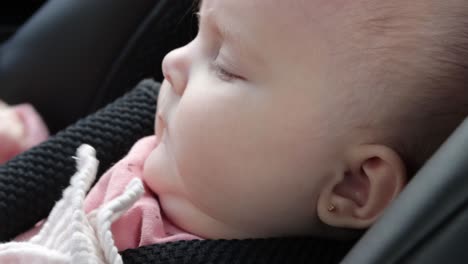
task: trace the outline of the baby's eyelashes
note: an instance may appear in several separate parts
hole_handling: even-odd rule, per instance
[[[220,80],[227,82],[232,82],[236,80],[244,80],[244,78],[238,75],[232,73],[225,69],[220,63],[215,60],[211,64],[212,69]]]

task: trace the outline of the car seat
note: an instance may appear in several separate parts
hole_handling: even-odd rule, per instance
[[[14,36],[0,47],[0,97],[10,103],[28,101],[35,105],[53,131],[63,130],[41,145],[22,154],[0,168],[0,240],[5,241],[30,227],[37,221],[45,217],[74,171],[73,156],[78,145],[85,142],[95,146],[101,164],[100,173],[121,157],[138,138],[152,133],[155,105],[159,84],[147,80],[117,101],[94,113],[98,109],[132,88],[140,79],[148,77],[161,80],[160,63],[166,52],[189,41],[196,33],[192,10],[193,1],[147,0],[137,1],[115,0],[88,1],[50,0]],[[438,263],[444,261],[451,263],[465,263],[468,259],[468,251],[464,249],[464,238],[468,229],[466,202],[468,195],[468,182],[465,178],[467,159],[468,123],[464,123],[414,178],[383,216],[357,243],[346,256],[354,242],[338,242],[309,237],[235,240],[184,241],[147,246],[122,252],[125,263],[335,263]],[[89,115],[85,118],[76,123],[76,119]]]

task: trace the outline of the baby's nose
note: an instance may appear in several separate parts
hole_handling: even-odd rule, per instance
[[[178,49],[174,50],[167,54],[163,60],[162,66],[162,70],[165,78],[170,84],[175,93],[182,97],[185,90],[188,80],[190,61],[188,52],[185,47],[183,47]]]

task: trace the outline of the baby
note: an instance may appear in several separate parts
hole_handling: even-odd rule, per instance
[[[194,238],[251,238],[306,235],[345,239],[353,237],[357,230],[366,229],[374,223],[393,199],[399,194],[408,180],[467,114],[465,88],[468,48],[465,18],[468,7],[462,0],[425,0],[403,1],[364,0],[348,1],[341,0],[287,1],[261,0],[205,0],[200,3],[200,25],[198,34],[192,42],[168,54],[162,65],[165,78],[159,97],[156,121],[156,137],[147,138],[137,144],[148,146],[139,157],[141,177],[149,191],[156,194],[163,216],[176,227]],[[101,202],[89,202],[106,190],[114,178],[108,172],[98,183],[88,197],[88,211],[97,208]]]
[[[349,236],[347,229],[364,229],[371,226],[402,189],[409,178],[468,113],[466,93],[468,42],[465,19],[468,7],[462,0],[437,1],[427,0],[403,1],[360,0],[354,1],[332,0],[297,1],[249,0],[205,0],[201,3],[199,33],[191,43],[168,54],[162,63],[165,79],[159,96],[156,132],[161,141],[145,162],[144,178],[149,187],[157,193],[165,215],[180,227],[201,237],[214,238],[237,238],[297,235],[317,235],[339,238]]]

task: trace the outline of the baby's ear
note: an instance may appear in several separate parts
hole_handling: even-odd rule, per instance
[[[333,176],[326,187],[320,193],[317,206],[317,212],[320,219],[325,223],[331,226],[344,228],[361,229],[366,228],[372,225],[394,198],[400,193],[406,182],[406,175],[404,163],[395,151],[383,145],[361,145],[349,152],[346,157],[347,166],[336,175]]]

